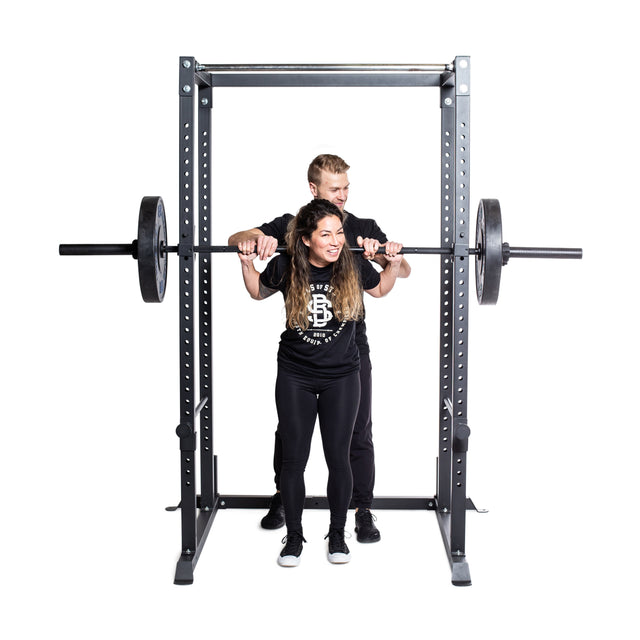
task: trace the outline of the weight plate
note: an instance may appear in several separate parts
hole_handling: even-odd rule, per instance
[[[142,296],[145,302],[162,302],[165,292],[167,272],[168,254],[162,250],[167,241],[166,218],[162,198],[155,196],[151,197],[147,196],[142,199],[139,213],[137,250],[139,279]]]
[[[499,201],[495,199],[482,199],[479,204],[476,223],[476,245],[480,252],[476,256],[476,286],[478,302],[482,305],[496,304],[498,298],[503,261],[502,252],[502,234],[501,213]]]

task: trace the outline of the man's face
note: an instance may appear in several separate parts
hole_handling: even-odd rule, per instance
[[[349,187],[348,177],[346,173],[335,174],[322,170],[320,184],[310,183],[311,192],[315,198],[325,199],[336,205],[343,212],[348,197]]]

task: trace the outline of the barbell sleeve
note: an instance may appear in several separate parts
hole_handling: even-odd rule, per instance
[[[59,244],[59,255],[68,255],[72,256],[89,255],[135,255],[135,242],[131,244]]]
[[[508,246],[503,247],[503,253],[506,252],[508,258],[530,258],[561,259],[582,259],[582,248],[553,248],[531,247],[512,247]]]

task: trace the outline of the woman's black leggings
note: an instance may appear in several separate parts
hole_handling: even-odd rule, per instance
[[[278,431],[282,442],[283,456],[280,485],[288,533],[302,530],[302,514],[306,492],[304,480],[304,473],[309,454],[316,417],[319,421],[325,458],[329,470],[327,492],[330,510],[330,527],[335,528],[344,528],[352,491],[352,480],[349,451],[353,428],[359,405],[360,391],[359,371],[334,380],[325,380],[296,375],[279,368],[276,383],[276,401],[279,422]]]

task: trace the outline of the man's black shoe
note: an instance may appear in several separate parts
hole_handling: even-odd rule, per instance
[[[374,523],[375,517],[369,509],[359,508],[355,514],[355,531],[357,535],[357,541],[363,543],[371,543],[378,542],[381,537],[379,530]]]
[[[268,513],[262,518],[261,523],[262,528],[271,530],[280,528],[284,526],[285,522],[284,508],[282,503],[281,494],[278,492],[273,495],[271,499]]]

